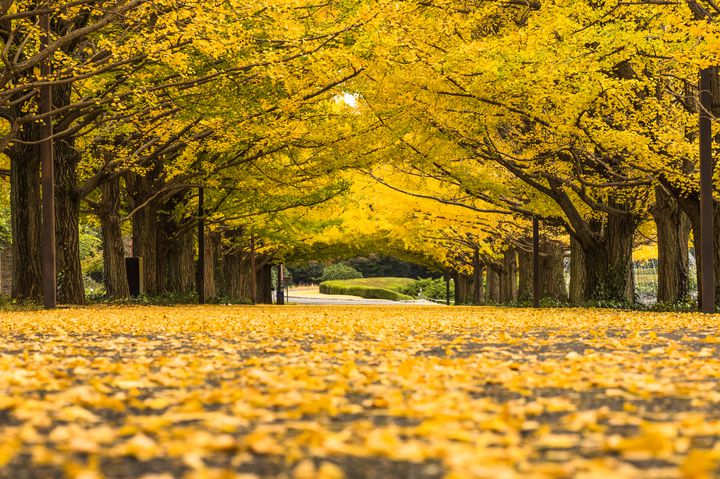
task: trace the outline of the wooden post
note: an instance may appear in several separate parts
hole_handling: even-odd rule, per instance
[[[255,237],[254,232],[251,233],[250,266],[251,271],[250,286],[251,300],[253,304],[257,304],[257,271],[256,258]]]
[[[198,232],[198,277],[197,281],[198,299],[199,304],[205,304],[206,300],[205,281],[206,270],[205,251],[205,234],[204,189],[202,186],[198,188]]]
[[[279,305],[285,305],[285,296],[284,285],[285,281],[284,276],[284,268],[283,264],[277,264],[277,274],[276,297],[276,303]]]
[[[480,305],[482,301],[482,271],[481,267],[479,247],[476,245],[473,252],[473,305]]]
[[[57,307],[56,241],[55,220],[55,201],[54,196],[55,186],[54,173],[53,128],[51,115],[52,109],[52,86],[47,84],[40,87],[39,111],[44,117],[42,122],[40,151],[41,161],[42,205],[42,276],[44,303],[45,309],[51,309]],[[50,16],[49,11],[41,14],[40,20],[42,32],[41,44],[43,49],[47,49],[50,41]],[[48,81],[51,73],[51,56],[42,62],[41,69],[41,76],[43,81]],[[50,2],[47,2],[46,8],[50,8]]]
[[[539,218],[536,216],[533,217],[533,307],[538,308],[540,307],[541,293],[540,272],[539,235]]]
[[[444,274],[444,277],[446,289],[446,306],[450,306],[451,302],[450,298],[451,294],[450,283],[450,273],[446,270]]]
[[[700,78],[700,116],[699,120],[700,162],[700,249],[701,271],[700,296],[701,300],[700,309],[703,313],[715,313],[714,242],[713,172],[711,107],[713,103],[712,92],[713,68],[706,68],[701,71]]]

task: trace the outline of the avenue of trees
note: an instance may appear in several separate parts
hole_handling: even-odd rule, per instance
[[[86,301],[80,262],[80,224],[97,224],[102,232],[105,290],[110,299],[128,298],[124,256],[142,256],[146,294],[192,294],[200,280],[208,296],[269,303],[272,265],[314,259],[329,259],[367,252],[386,253],[433,268],[453,278],[457,303],[511,303],[532,297],[531,218],[541,218],[541,295],[561,303],[634,303],[633,249],[644,243],[658,244],[658,303],[687,303],[690,293],[689,250],[699,242],[698,154],[699,70],[720,65],[719,8],[712,0],[655,1],[579,0],[277,0],[11,0],[0,3],[0,150],[0,193],[9,193],[14,299],[41,300],[40,124],[46,117],[37,109],[40,87],[52,85],[55,168],[58,301],[78,305]],[[717,100],[710,113],[720,113],[720,75],[713,69],[713,95]],[[50,13],[49,47],[42,47],[41,14]],[[204,251],[198,251],[198,224],[207,224]],[[720,205],[715,201],[715,239],[720,243]],[[716,290],[720,293],[720,254],[715,254]],[[202,279],[196,273],[200,254],[208,266]],[[204,189],[204,209],[198,210],[199,189]],[[565,259],[569,256],[570,282],[565,282]],[[41,73],[44,62],[52,66],[49,76]]]

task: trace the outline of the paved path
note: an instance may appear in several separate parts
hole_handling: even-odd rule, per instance
[[[409,301],[396,301],[373,299],[369,299],[361,298],[355,299],[324,297],[301,297],[290,295],[288,299],[289,304],[334,305],[392,305],[420,305],[424,306],[431,305],[437,305],[437,303],[423,300]]]
[[[396,301],[377,299],[368,299],[356,296],[342,295],[328,295],[319,293],[319,288],[301,288],[290,290],[288,297],[288,303],[293,304],[326,305],[420,305],[425,306],[438,304],[433,302],[425,300],[405,301]]]

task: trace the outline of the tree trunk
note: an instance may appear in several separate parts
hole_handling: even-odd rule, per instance
[[[211,232],[207,234],[207,238],[205,244],[205,267],[204,284],[206,299],[214,299],[217,297],[216,276],[217,265],[216,261],[219,250],[220,238],[220,234],[215,232]]]
[[[230,301],[246,303],[252,303],[251,259],[251,255],[243,249],[245,239],[241,230],[227,231],[224,235],[228,242],[219,243],[222,250],[222,272],[224,289],[223,291]]]
[[[514,248],[512,248],[505,251],[503,255],[503,262],[500,277],[500,302],[504,304],[510,303],[516,300],[517,296],[517,267],[516,254]]]
[[[655,188],[656,201],[652,211],[656,223],[658,235],[658,288],[657,299],[658,303],[678,303],[686,300],[689,292],[688,283],[689,274],[688,259],[688,246],[691,223],[689,218],[680,208],[678,203],[661,185]]]
[[[564,256],[564,248],[562,244],[556,241],[548,241],[541,244],[540,249],[540,271],[542,290],[541,298],[548,298],[565,303],[568,299],[568,293],[565,281]],[[531,292],[532,290],[532,278],[531,280]]]
[[[216,298],[226,295],[227,288],[225,284],[224,265],[225,260],[222,242],[223,236],[222,232],[217,232],[217,237],[214,241],[215,250],[214,254],[215,260],[214,278],[216,294]]]
[[[531,251],[527,251],[523,249],[518,249],[517,253],[518,257],[518,289],[517,296],[518,300],[523,302],[531,300],[533,297],[533,255]]]
[[[501,298],[500,273],[499,267],[492,265],[488,265],[486,272],[486,302],[496,304],[500,303]]]
[[[225,293],[230,300],[234,302],[242,302],[249,301],[248,291],[249,287],[248,281],[249,276],[244,269],[247,264],[245,256],[240,248],[223,254],[223,270]]]
[[[250,244],[250,299],[253,304],[257,303],[258,299],[258,281],[257,256],[255,246],[255,238],[254,233],[251,233]]]
[[[107,297],[111,299],[126,299],[130,296],[125,263],[125,253],[121,226],[122,222],[119,211],[120,205],[120,199],[119,178],[115,177],[101,185],[101,191],[102,197],[99,210],[97,213],[100,220],[103,244],[104,278]]]
[[[541,298],[547,298],[562,302],[568,302],[568,293],[565,281],[564,258],[564,247],[559,241],[543,241],[540,245],[540,270]],[[534,294],[533,269],[533,252],[518,250],[518,301],[528,301],[532,299]]]
[[[132,191],[133,209],[139,208],[133,215],[132,219],[133,237],[133,256],[142,258],[143,264],[143,281],[145,293],[150,296],[158,294],[160,290],[157,272],[157,225],[158,219],[156,201],[149,200],[151,195],[149,182],[147,179],[131,173],[128,177],[131,187],[127,188]]]
[[[41,244],[41,221],[40,164],[39,148],[37,144],[31,145],[16,143],[6,152],[11,161],[10,173],[11,197],[12,259],[12,298],[20,300],[41,301],[43,296],[42,283]],[[37,124],[31,123],[23,126],[18,137],[24,141],[37,141],[39,136]]]
[[[635,221],[630,215],[608,215],[606,238],[608,257],[608,268],[606,276],[601,282],[606,292],[605,298],[615,301],[633,303],[635,302],[635,291],[632,256],[634,235],[636,226]]]
[[[459,272],[453,271],[452,273],[454,285],[455,305],[462,305],[467,304],[468,284],[467,276],[466,276]]]
[[[571,266],[570,297],[571,303],[579,305],[595,300],[607,300],[613,298],[612,293],[607,290],[608,265],[609,261],[605,248],[596,244],[591,244],[587,246],[582,245],[580,241],[571,237]],[[625,284],[620,287],[616,285],[611,287],[616,291],[621,290],[626,291]]]
[[[482,281],[484,265],[481,263],[478,248],[475,248],[473,262],[473,305],[481,305],[483,298],[483,281]]]
[[[165,204],[158,215],[157,268],[158,280],[162,293],[173,294],[192,294],[195,290],[195,250],[193,229],[177,222],[173,214],[175,208],[182,200],[184,195],[177,195]]]
[[[571,268],[570,301],[574,304],[582,304],[588,301],[609,301],[622,303],[634,302],[634,285],[632,265],[632,252],[635,223],[630,215],[609,215],[605,230],[604,239],[600,241],[586,238],[581,238],[571,235]]]
[[[77,184],[77,167],[80,157],[79,153],[74,146],[74,138],[57,139],[54,144],[55,162],[55,200],[57,268],[58,280],[58,302],[66,304],[84,304],[85,300],[84,288],[80,258],[79,232],[80,212],[80,199]]]

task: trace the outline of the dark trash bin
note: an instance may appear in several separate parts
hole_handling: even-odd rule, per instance
[[[143,271],[143,265],[142,258],[138,257],[126,257],[125,261],[127,278],[130,295],[132,297],[137,297],[144,294]]]

